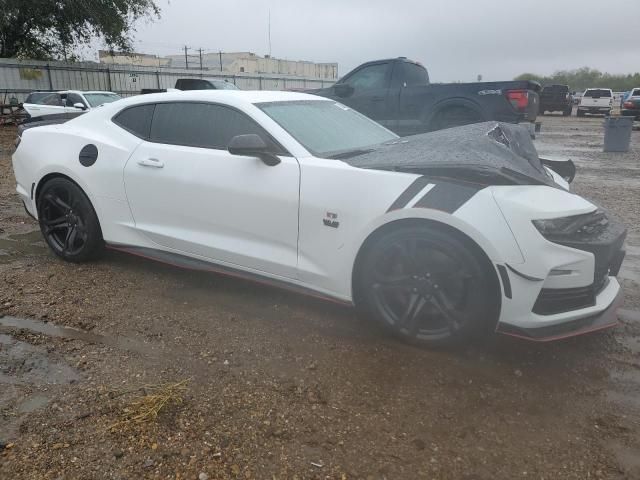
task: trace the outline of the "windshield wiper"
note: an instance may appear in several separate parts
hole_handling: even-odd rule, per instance
[[[346,159],[373,152],[373,149],[354,149],[356,150],[351,150],[344,152],[340,152],[333,155],[326,157],[332,159]]]

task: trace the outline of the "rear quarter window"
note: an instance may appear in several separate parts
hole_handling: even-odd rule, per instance
[[[151,104],[128,107],[116,115],[112,121],[120,127],[137,136],[144,139],[148,139],[150,135],[151,125],[154,113],[155,105]]]

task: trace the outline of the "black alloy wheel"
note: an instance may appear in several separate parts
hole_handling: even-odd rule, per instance
[[[385,236],[375,243],[366,254],[359,287],[366,306],[370,313],[395,333],[407,340],[430,346],[448,345],[482,332],[492,319],[492,309],[495,305],[494,284],[484,266],[462,241],[446,232],[420,227],[409,227]]]
[[[38,216],[41,231],[48,245],[55,254],[66,260],[74,262],[81,262],[94,258],[102,251],[103,245],[102,235],[97,217],[87,197],[75,183],[63,178],[54,178],[43,186],[38,198]]]

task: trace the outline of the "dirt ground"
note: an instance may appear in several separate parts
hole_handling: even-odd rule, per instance
[[[15,194],[9,151],[15,132],[13,128],[0,129],[2,152],[0,159],[0,479],[118,479],[164,478],[181,479],[445,479],[484,480],[525,478],[542,479],[640,479],[640,132],[634,132],[630,154],[602,154],[602,118],[568,118],[545,116],[537,144],[542,153],[573,158],[579,167],[574,189],[618,214],[629,228],[628,253],[621,275],[627,300],[617,329],[552,344],[534,344],[504,337],[490,339],[458,351],[429,351],[398,343],[352,310],[294,294],[216,275],[183,271],[111,251],[100,262],[79,266],[62,263],[46,250],[34,221],[27,217]],[[141,411],[137,399],[151,400],[155,385],[183,383],[184,390],[167,403],[154,422],[138,423],[132,418]]]

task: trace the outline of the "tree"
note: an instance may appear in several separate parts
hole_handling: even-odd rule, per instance
[[[535,74],[527,73],[519,75],[515,80],[533,80],[545,85],[558,84],[569,85],[572,90],[582,91],[588,88],[610,88],[614,91],[626,91],[636,88],[640,88],[640,73],[616,75],[602,72],[588,67],[583,67],[578,69],[557,71],[549,76],[540,76]]]
[[[160,11],[154,0],[0,0],[0,57],[16,57],[40,59],[49,59],[74,57],[73,53],[75,48],[87,44],[94,38],[101,38],[109,48],[124,51],[131,51],[131,36],[135,22],[142,18],[152,19],[158,17]]]

